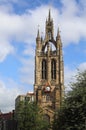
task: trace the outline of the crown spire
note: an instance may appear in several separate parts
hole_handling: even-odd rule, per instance
[[[45,38],[46,40],[50,40],[53,39],[53,20],[51,18],[51,13],[49,8],[48,20],[46,20],[46,28],[45,32],[46,30]]]

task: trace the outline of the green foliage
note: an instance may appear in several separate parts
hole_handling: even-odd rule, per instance
[[[76,76],[76,80],[73,84],[72,82],[71,85],[72,90],[69,92],[68,93],[64,100],[64,101],[59,111],[56,112],[59,114],[55,114],[55,119],[53,123],[53,130],[85,130],[86,128],[86,71],[84,72],[78,72],[78,75]]]
[[[20,102],[19,107],[18,113],[17,114],[18,126],[18,130],[48,130],[49,126],[50,125],[46,123],[46,120],[45,122],[41,113],[40,114],[40,109],[37,105],[37,104],[33,102],[34,103],[26,102]]]

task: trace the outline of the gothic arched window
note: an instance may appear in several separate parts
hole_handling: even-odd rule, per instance
[[[51,62],[51,77],[52,79],[56,79],[56,61],[53,59]]]
[[[46,79],[47,77],[47,65],[46,60],[43,60],[42,63],[42,79]]]

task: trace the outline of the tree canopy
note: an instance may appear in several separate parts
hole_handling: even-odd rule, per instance
[[[32,102],[20,102],[18,109],[19,107],[19,109],[17,113],[17,118],[16,118],[18,122],[18,130],[48,130],[49,129],[49,125],[43,118],[43,116],[41,112],[40,113],[41,110],[35,102],[30,103]]]
[[[76,74],[76,78],[75,82],[71,83],[70,85],[72,90],[68,92],[66,96],[60,109],[61,110],[58,110],[53,123],[53,130],[85,130],[86,128],[86,71],[82,72],[78,72],[77,76]]]

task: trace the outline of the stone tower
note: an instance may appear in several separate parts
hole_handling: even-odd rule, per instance
[[[44,115],[44,119],[45,118],[50,122],[53,120],[54,112],[60,107],[62,99],[64,95],[64,66],[63,59],[62,48],[62,44],[59,29],[58,27],[56,39],[54,39],[54,32],[53,23],[53,19],[51,19],[51,13],[49,9],[49,13],[48,18],[46,21],[45,31],[45,35],[44,39],[40,36],[39,29],[38,30],[37,36],[36,39],[36,44],[35,61],[35,80],[34,87],[35,99],[39,106],[42,107]]]

